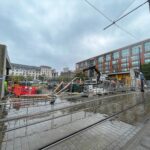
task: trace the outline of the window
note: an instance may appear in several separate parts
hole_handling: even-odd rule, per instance
[[[103,61],[103,57],[99,57],[98,60],[99,63],[102,63]]]
[[[121,54],[122,52],[122,57],[130,56],[129,55],[129,49],[126,49],[122,50]]]
[[[105,67],[108,67],[109,69],[110,63],[111,62],[105,62]]]
[[[106,61],[110,61],[110,57],[111,58],[109,53],[108,55],[107,53],[106,57]]]
[[[141,46],[139,45],[140,46],[136,46],[132,47],[132,55],[139,54],[140,50],[141,50]]]
[[[79,69],[79,64],[76,64],[76,68]]]
[[[119,66],[120,65],[116,64],[112,66],[113,68],[113,72],[118,72],[119,70]]]
[[[122,71],[124,72],[129,70],[127,68],[123,68]]]
[[[124,68],[128,66],[128,64],[125,63],[120,65],[122,66],[120,67]]]
[[[95,65],[95,61],[94,60],[90,60],[88,63],[89,66],[91,66]]]
[[[145,63],[150,63],[150,59],[145,59]]]
[[[146,58],[149,58],[150,57],[150,53],[148,53],[144,54],[145,59]]]
[[[80,63],[80,68],[84,67],[83,66],[83,63]],[[45,71],[41,72],[44,73],[44,72]]]
[[[118,61],[114,60],[116,61],[112,61],[112,64],[117,64]]]
[[[132,61],[132,66],[138,66],[139,65],[139,61],[134,61],[133,63]]]
[[[119,52],[115,52],[114,54],[113,52],[113,58],[115,59],[119,58]]]
[[[150,50],[150,42],[146,42],[144,45],[145,52],[149,52]]]
[[[110,62],[106,62],[105,65],[105,71],[109,71],[110,67]]]
[[[139,60],[140,58],[139,54],[138,56],[133,56],[131,57],[132,61]]]
[[[122,59],[121,62],[123,63],[127,63],[128,62],[128,58],[124,58],[126,59]]]

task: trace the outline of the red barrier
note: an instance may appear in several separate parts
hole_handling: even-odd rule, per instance
[[[13,91],[13,92],[16,96],[25,95],[31,95],[36,94],[37,90],[37,87],[26,86],[16,85],[15,84]]]

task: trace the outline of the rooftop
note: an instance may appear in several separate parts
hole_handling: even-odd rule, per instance
[[[95,56],[81,61],[77,62],[76,64],[86,61],[91,60],[93,60],[98,57],[101,56],[109,54],[113,52],[116,52],[120,50],[125,49],[129,47],[135,46],[147,41],[150,41],[150,38],[149,38],[147,39],[146,39],[142,41],[135,43],[122,47],[115,50],[112,50],[108,52]]]

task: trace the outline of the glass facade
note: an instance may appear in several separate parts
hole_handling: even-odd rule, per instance
[[[110,62],[105,62],[105,71],[109,72],[110,70]]]
[[[150,59],[145,59],[145,63],[150,63]]]
[[[99,57],[98,60],[99,63],[102,63],[104,59],[102,58],[104,57]]]
[[[150,61],[150,40],[147,40],[148,42],[143,41],[138,44],[137,44],[133,46],[131,45],[125,48],[112,52],[98,56],[96,58],[98,60],[99,70],[104,72],[116,72],[121,71],[126,72],[124,71],[129,71],[130,67],[137,68],[139,68],[140,64],[140,60],[142,64],[145,63],[149,63]],[[82,67],[87,65],[83,62],[88,62],[88,63],[87,67],[95,64],[93,60],[95,60],[95,58],[91,58],[92,59],[89,59],[80,63],[79,62],[79,67],[77,64],[76,68],[79,68]],[[82,69],[84,68],[80,68]]]
[[[112,64],[117,64],[118,62],[119,61],[116,60],[112,61]]]
[[[132,61],[132,66],[138,66],[139,65],[139,61],[134,61],[133,63]]]
[[[125,72],[129,70],[126,68],[122,68],[122,72]]]
[[[139,53],[141,49],[141,45],[136,46],[132,47],[132,55],[134,55],[139,54]]]
[[[137,56],[133,56],[131,57],[132,61],[139,60],[140,58],[140,56],[138,54]]]
[[[111,57],[110,53],[109,55],[108,53],[106,56],[106,61],[110,61]]]
[[[121,63],[121,67],[124,68],[128,66],[128,64],[127,63],[123,63],[122,65]]]
[[[113,52],[113,59],[118,59],[119,57],[119,52],[115,52],[114,54]]]
[[[101,64],[99,64],[98,67],[100,71],[103,71],[103,65]]]
[[[118,64],[114,64],[116,65],[113,65],[113,72],[118,72],[119,71],[119,67]]]
[[[146,42],[144,45],[145,52],[150,52],[150,42]]]
[[[121,51],[122,58],[123,57],[129,56],[129,49],[125,49]]]
[[[123,59],[120,61],[123,63],[127,63],[129,59],[127,58]]]
[[[144,55],[145,58],[150,58],[150,53],[147,53],[145,54]]]

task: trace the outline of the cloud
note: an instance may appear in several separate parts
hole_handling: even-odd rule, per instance
[[[69,0],[46,0],[42,1],[38,0],[24,0],[20,1],[16,0],[6,0],[4,1],[0,1],[0,42],[7,45],[11,61],[15,63],[19,63],[31,65],[48,65],[55,68],[60,71],[64,67],[69,67],[74,70],[75,63],[84,59],[98,55],[109,51],[144,39],[150,36],[148,30],[149,26],[150,26],[148,6],[146,5],[141,8],[134,13],[119,22],[119,25],[136,36],[136,40],[129,35],[115,26],[113,26],[107,30],[103,32],[103,28],[110,23],[110,22],[91,7],[83,0],[67,1]],[[117,0],[106,1],[98,0],[88,0],[92,3],[99,9],[103,11],[106,15],[112,19],[116,19],[120,16],[133,0],[125,0],[127,1]],[[127,9],[130,10],[144,1],[144,0],[136,1]]]

